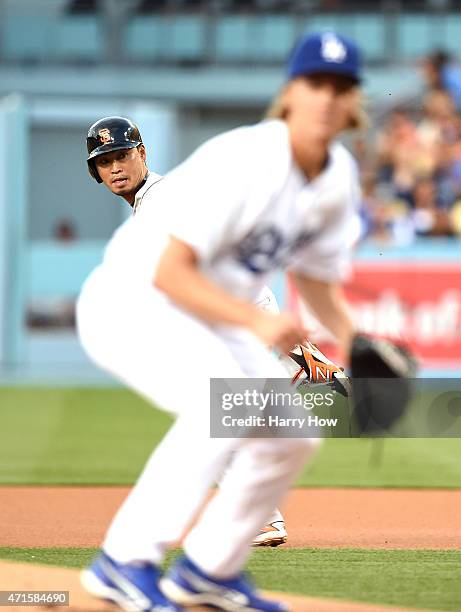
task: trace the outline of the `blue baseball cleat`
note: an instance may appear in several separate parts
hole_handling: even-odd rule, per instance
[[[290,608],[284,604],[264,599],[259,596],[255,588],[242,573],[232,579],[221,580],[211,577],[198,568],[191,560],[184,556],[175,563],[160,581],[159,585],[164,594],[171,600],[183,606],[203,605],[231,612],[254,612],[258,611],[271,612],[287,612]]]
[[[151,563],[131,563],[125,564],[117,563],[102,551],[92,565],[81,573],[81,582],[84,588],[92,595],[116,604],[123,610],[130,612],[179,612],[183,609],[167,599],[159,589],[158,583],[161,576],[161,570]]]

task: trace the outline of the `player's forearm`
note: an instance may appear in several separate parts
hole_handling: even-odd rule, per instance
[[[156,286],[169,296],[174,302],[209,323],[221,323],[249,327],[258,312],[257,308],[243,301],[236,298],[212,283],[197,270],[185,268],[175,270],[176,282],[157,282]]]
[[[340,358],[343,364],[348,364],[352,339],[355,332],[354,327],[346,307],[344,300],[339,300],[334,302],[328,302],[322,306],[323,318],[322,323],[337,339],[340,352]]]
[[[158,265],[153,283],[155,287],[159,289],[178,305],[196,316],[209,323],[218,323],[248,327],[252,327],[255,319],[260,313],[258,307],[236,298],[206,278],[201,272],[193,260],[175,257],[166,252]]]
[[[355,330],[354,325],[348,311],[341,287],[335,284],[328,283],[296,274],[294,279],[300,294],[321,324],[333,334],[337,341],[341,352],[341,359],[347,362],[351,343]]]

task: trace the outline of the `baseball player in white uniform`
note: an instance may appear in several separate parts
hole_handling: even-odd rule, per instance
[[[287,83],[280,97],[284,117],[230,131],[207,142],[156,186],[156,206],[142,206],[115,234],[107,247],[103,262],[87,279],[77,304],[78,325],[82,344],[95,362],[155,404],[179,416],[148,461],[138,481],[111,524],[100,555],[81,577],[85,586],[93,594],[113,601],[126,610],[181,610],[181,606],[207,605],[224,610],[259,610],[279,612],[287,606],[262,597],[241,572],[252,541],[319,443],[316,438],[210,438],[210,378],[283,378],[286,371],[267,346],[286,352],[306,337],[306,331],[294,314],[261,312],[253,303],[275,269],[290,269],[301,294],[320,321],[335,336],[346,361],[354,331],[339,286],[348,269],[349,232],[359,191],[357,172],[352,157],[334,138],[348,125],[360,78],[360,55],[354,43],[330,32],[301,39],[289,60]],[[184,553],[162,577],[160,567],[166,550],[179,540],[203,503],[212,484],[232,457],[232,465],[218,490],[184,540]],[[181,366],[181,350],[192,346],[195,354]],[[326,184],[333,185],[333,194],[327,201],[320,196]]]
[[[98,183],[102,183],[115,194],[125,199],[131,205],[134,215],[144,201],[148,205],[155,206],[155,189],[151,188],[160,182],[162,176],[148,169],[146,151],[139,128],[128,118],[116,116],[109,116],[98,120],[89,127],[86,141],[88,153],[87,161],[89,173]],[[253,540],[253,546],[277,546],[287,541],[287,533],[283,516],[279,510],[275,509],[268,521]],[[264,286],[254,303],[263,310],[276,313],[280,312],[275,296],[269,287]],[[294,375],[295,364],[291,361],[291,367],[287,367],[287,375]],[[292,360],[288,358],[286,363]]]

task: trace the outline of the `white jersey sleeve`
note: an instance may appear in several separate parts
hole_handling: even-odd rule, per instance
[[[165,177],[158,188],[157,196],[161,202],[163,189],[167,195],[169,208],[167,212],[169,234],[190,245],[197,254],[200,260],[211,261],[216,254],[227,242],[227,238],[234,233],[242,217],[242,213],[252,175],[249,149],[252,139],[247,137],[247,128],[239,128],[211,140],[204,144],[184,162]]]

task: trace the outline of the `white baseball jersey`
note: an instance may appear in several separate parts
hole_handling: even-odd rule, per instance
[[[135,200],[133,204],[133,214],[136,214],[137,210],[144,200],[147,200],[152,197],[153,192],[151,191],[151,187],[161,181],[163,177],[160,175],[149,171],[145,182],[143,186],[138,191],[135,196]]]
[[[250,127],[239,128],[211,139],[162,180],[155,189],[155,206],[144,206],[118,230],[107,248],[101,271],[110,284],[111,277],[118,286],[122,274],[131,287],[150,287],[159,256],[171,234],[190,245],[197,253],[202,271],[215,283],[238,297],[254,302],[274,269],[288,267],[308,276],[327,281],[339,281],[347,274],[350,229],[360,191],[355,161],[340,143],[331,145],[327,167],[314,181],[308,181],[293,160],[286,123],[279,120],[269,120]]]
[[[155,200],[155,190],[151,190],[151,188],[162,180],[162,176],[153,172],[149,172],[146,181],[140,190],[136,193],[133,208],[133,215],[136,213],[143,202],[147,201],[148,205],[150,200]],[[256,298],[255,303],[260,309],[277,314],[281,311],[280,310],[275,295],[269,287],[264,286]]]

